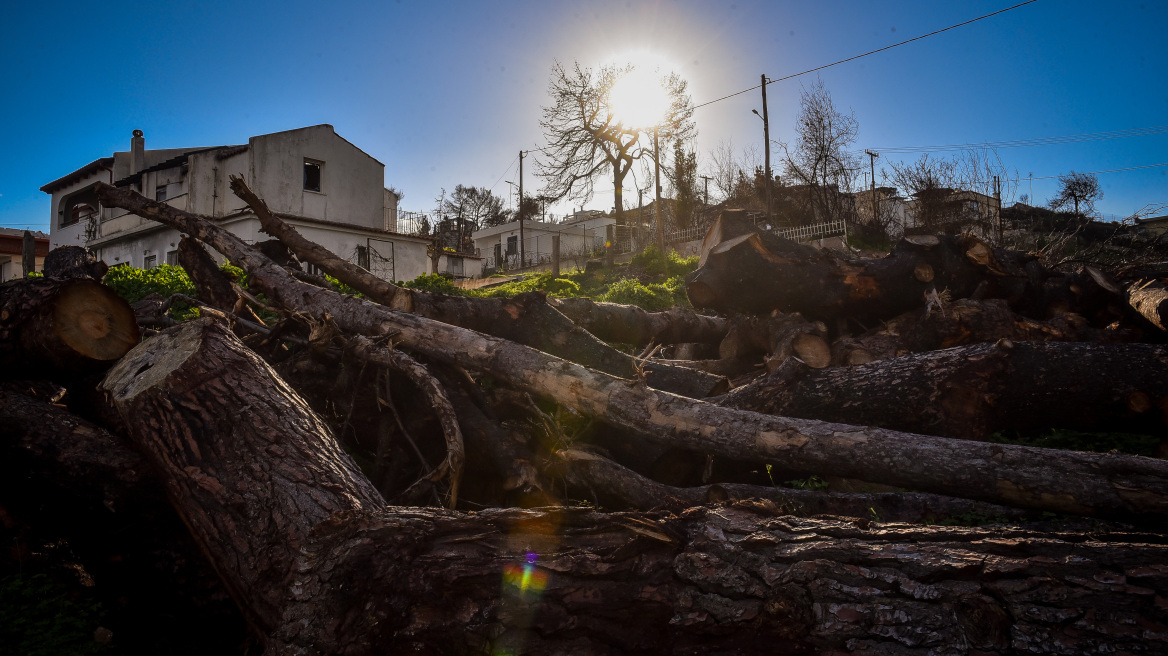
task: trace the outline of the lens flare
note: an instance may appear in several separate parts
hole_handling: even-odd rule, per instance
[[[517,590],[522,597],[530,593],[537,596],[546,588],[548,577],[547,573],[537,568],[536,563],[538,555],[529,551],[525,556],[525,561],[522,565],[512,564],[505,565],[503,574],[504,588],[512,590]]]

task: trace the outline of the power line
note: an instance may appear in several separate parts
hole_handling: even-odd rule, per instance
[[[985,19],[1032,3],[1038,0],[1028,0],[1019,4],[957,24],[922,35],[897,43],[824,65],[780,78],[767,80],[767,85],[783,81],[845,63],[916,41]],[[694,106],[694,110],[717,102],[761,88],[761,84]]]
[[[1075,172],[1081,175],[1089,175],[1111,173],[1162,167],[1168,166],[1168,163],[1157,164],[1131,167],[1116,169],[1087,172]],[[1055,179],[1063,177],[1068,174],[1036,177],[1017,178],[1013,181],[1043,180],[1048,179]]]
[[[1086,134],[1011,140],[992,142],[929,146],[884,147],[872,149],[884,153],[906,153],[956,151],[983,148],[992,149],[1075,143],[1141,136],[1150,136],[1168,133],[1168,125],[1143,128]]]
[[[493,193],[494,188],[504,179],[511,169],[515,164],[519,157],[517,154],[516,156],[509,165],[492,186],[489,190]]]

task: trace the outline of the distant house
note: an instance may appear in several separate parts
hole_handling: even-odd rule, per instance
[[[23,277],[23,242],[24,230],[5,228],[0,228],[0,282],[11,280]],[[35,271],[42,271],[44,257],[48,254],[50,240],[48,235],[38,231],[32,231],[35,247]]]
[[[1150,237],[1158,237],[1168,233],[1168,215],[1155,217],[1139,218],[1135,220],[1137,225],[1143,233]]]
[[[586,257],[588,253],[603,249],[606,243],[609,226],[616,226],[616,219],[594,211],[576,212],[568,221],[559,222],[524,220],[522,232],[523,247],[520,249],[520,223],[516,221],[481,229],[473,233],[474,246],[483,257],[483,274],[488,275],[496,271],[534,266],[551,262],[553,237],[560,236],[560,256],[565,259]],[[524,259],[520,262],[521,252]]]
[[[129,150],[102,157],[40,188],[52,196],[50,246],[85,245],[110,265],[126,264],[141,268],[176,262],[179,232],[116,208],[102,207],[93,190],[98,181],[133,190],[182,210],[203,215],[250,243],[268,239],[251,210],[229,190],[229,175],[242,174],[250,187],[275,211],[306,237],[386,280],[408,280],[431,270],[426,251],[429,238],[397,232],[397,195],[384,187],[384,165],[336,133],[328,124],[251,137],[246,144],[191,148],[147,150],[142,132],[135,129]]]
[[[985,237],[996,236],[1000,223],[1001,202],[999,198],[973,191],[957,189],[937,188],[916,193],[904,205],[903,234],[939,233],[954,234],[968,232]]]

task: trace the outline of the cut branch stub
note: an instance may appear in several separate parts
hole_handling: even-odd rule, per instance
[[[7,366],[43,367],[45,363],[63,372],[91,373],[109,365],[130,350],[139,341],[139,330],[133,312],[128,303],[109,288],[92,279],[78,278],[58,280],[33,278],[17,280],[0,285],[0,364]]]

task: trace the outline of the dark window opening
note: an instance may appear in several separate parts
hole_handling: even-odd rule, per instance
[[[159,202],[164,202],[167,198],[167,185],[160,185],[156,187],[155,194],[155,200]]]
[[[512,236],[507,238],[507,255],[513,255],[518,253],[518,237]]]
[[[303,186],[305,190],[317,192],[321,192],[321,173],[322,167],[321,163],[305,160],[304,167]]]
[[[165,260],[166,264],[171,265],[178,265],[177,250],[171,250],[166,252]]]
[[[150,269],[155,268],[157,259],[157,255],[149,255],[144,257],[143,266],[144,269]]]

